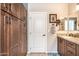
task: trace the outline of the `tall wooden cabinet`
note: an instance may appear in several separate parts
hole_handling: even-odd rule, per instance
[[[1,2],[0,7],[0,55],[3,56],[13,56],[26,55],[27,51],[27,29],[26,31],[27,27],[27,15],[26,17],[27,12],[23,5],[22,4],[10,3],[4,3],[2,4]]]

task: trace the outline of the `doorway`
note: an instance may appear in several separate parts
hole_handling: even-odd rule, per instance
[[[28,43],[29,47],[28,45],[28,51],[31,52],[47,52],[47,12],[30,12],[29,14],[29,18],[28,23],[29,21],[28,30],[29,28],[28,33],[29,31],[28,36],[29,38]]]

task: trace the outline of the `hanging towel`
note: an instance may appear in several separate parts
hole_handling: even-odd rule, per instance
[[[55,24],[51,24],[50,31],[51,34],[55,34],[56,29],[54,28],[56,27]]]

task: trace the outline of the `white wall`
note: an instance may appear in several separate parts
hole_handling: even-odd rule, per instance
[[[68,8],[68,4],[64,3],[66,4],[62,3],[63,4],[57,3],[30,3],[28,4],[29,8],[29,11],[35,11],[44,12],[42,11],[46,12],[45,11],[49,13],[56,13],[58,17],[59,18],[63,18],[61,17],[67,16],[68,12],[67,14],[68,9],[66,8]]]
[[[59,4],[53,3],[29,3],[28,6],[28,13],[31,12],[48,12],[48,16],[46,17],[48,17],[50,13],[53,14],[57,14],[57,18],[59,19],[63,19],[61,18],[68,16],[68,4],[60,3],[62,4],[58,3]],[[52,35],[50,32],[51,24],[49,24],[49,18],[48,21],[48,39],[47,41],[48,45],[47,43],[48,47],[48,52],[57,52],[57,43],[56,34]],[[29,39],[28,42],[29,43],[30,43]],[[29,49],[29,45],[28,43],[28,47]],[[29,16],[29,15],[28,14],[28,16]],[[28,20],[29,22],[29,19]],[[55,26],[55,28],[56,28],[56,27]],[[28,30],[29,30],[29,29],[28,28]]]

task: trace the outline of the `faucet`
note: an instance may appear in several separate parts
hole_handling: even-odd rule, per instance
[[[72,33],[68,33],[70,34],[68,35],[73,37],[73,34]]]

